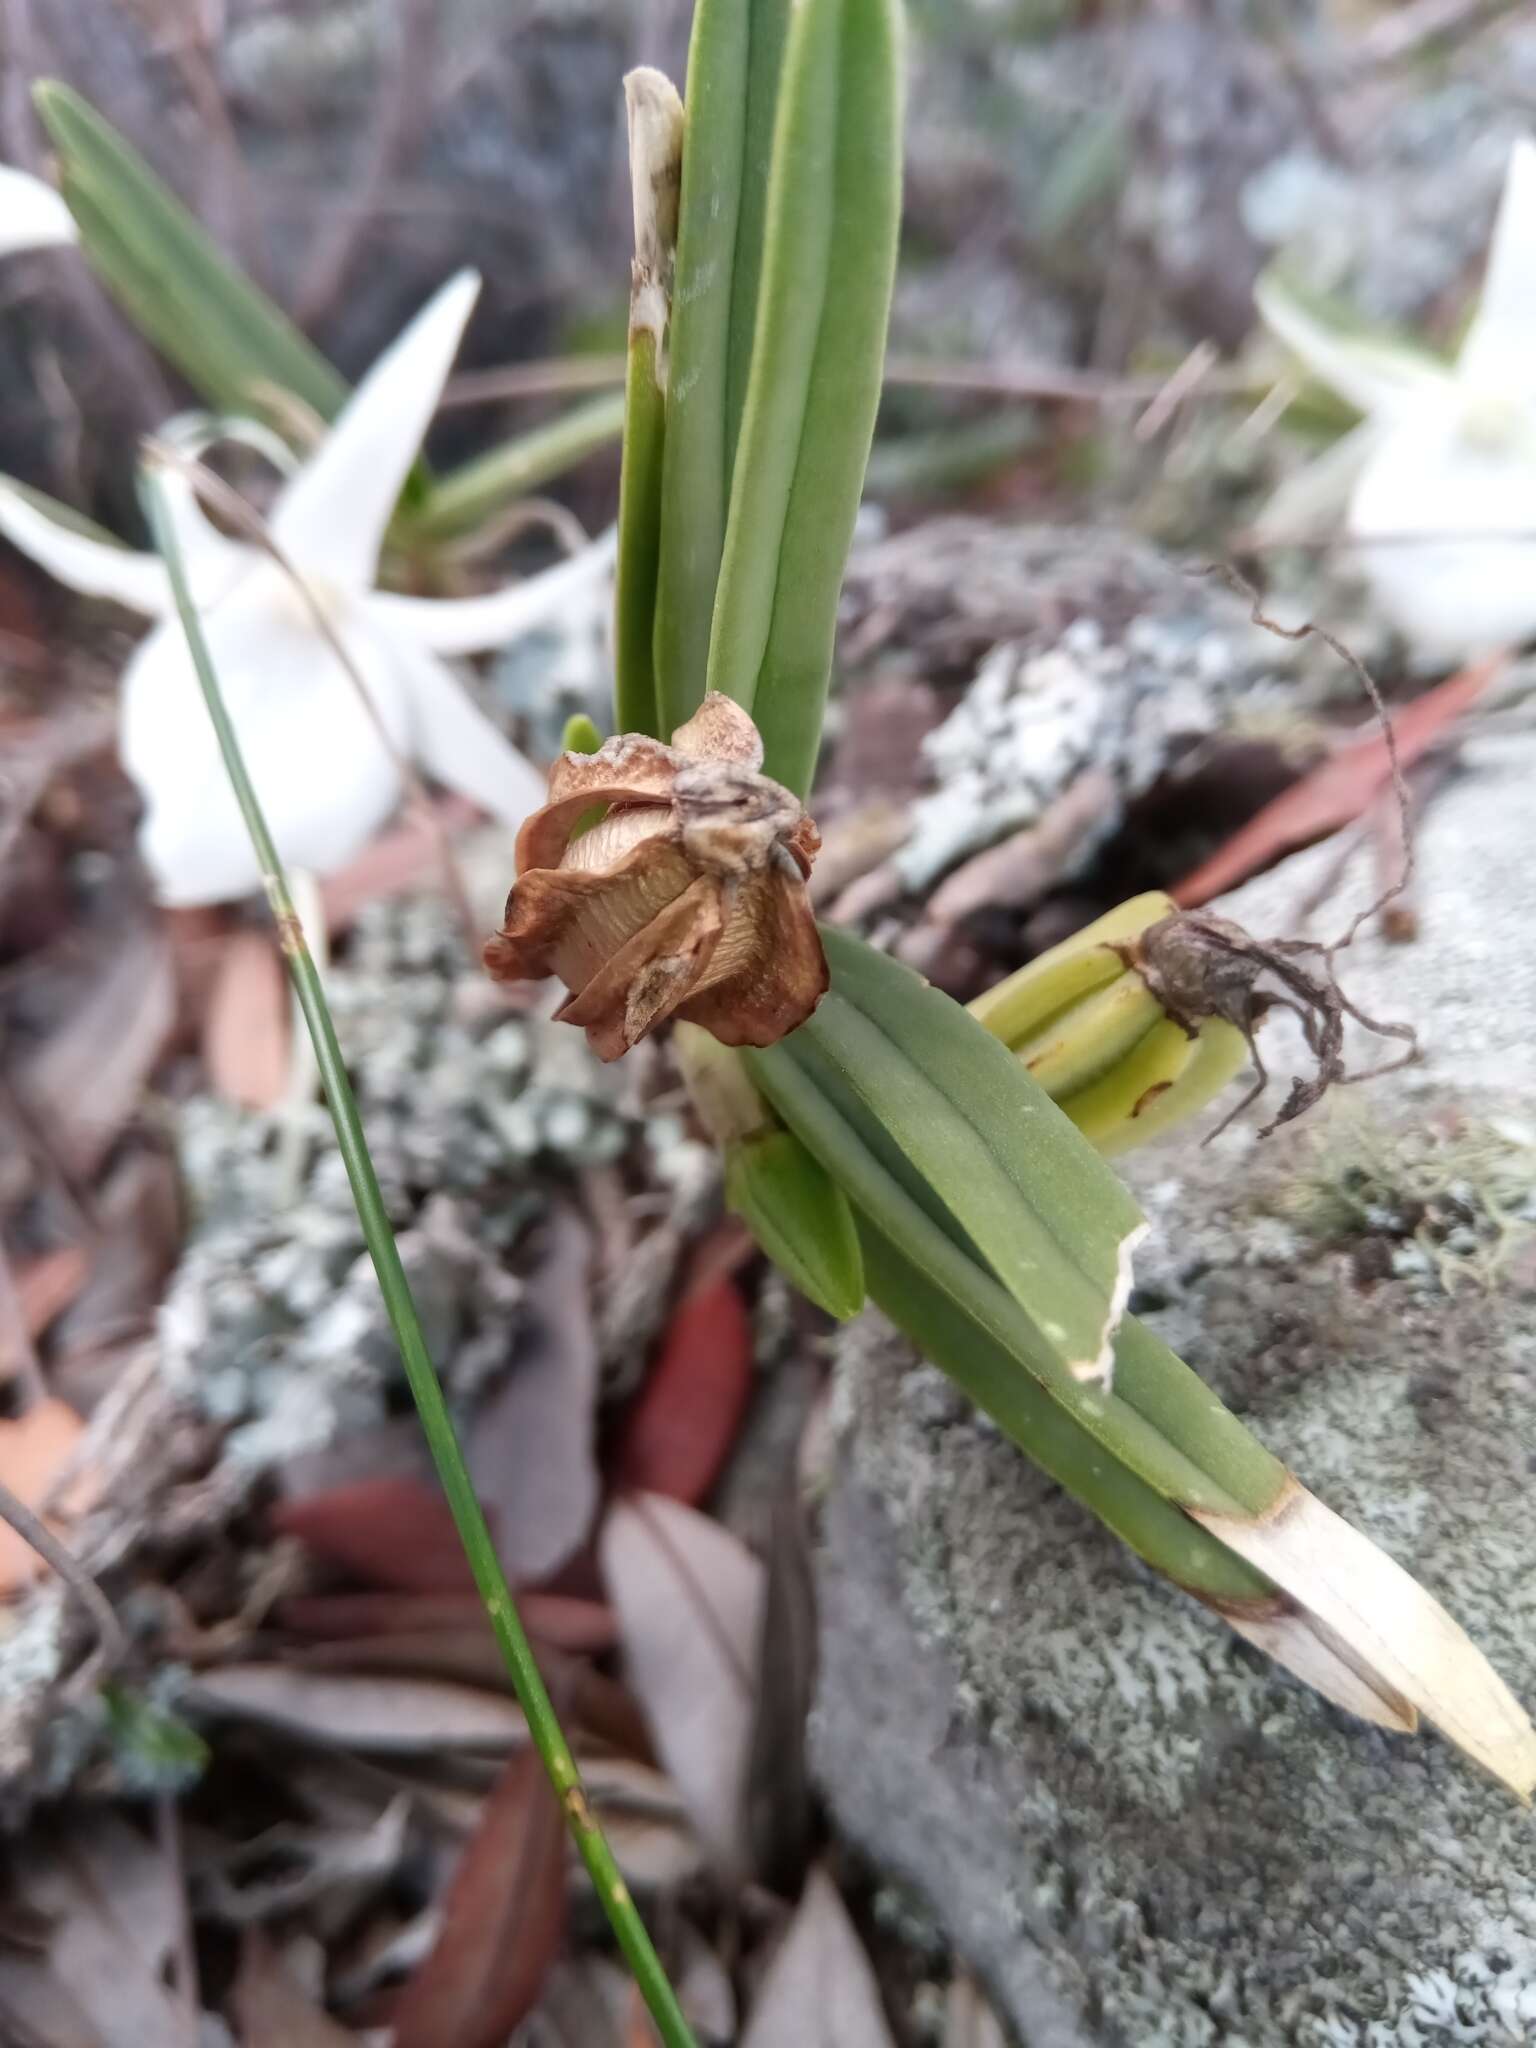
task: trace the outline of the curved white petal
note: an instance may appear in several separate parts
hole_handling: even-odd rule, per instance
[[[272,517],[273,537],[299,566],[345,588],[362,589],[372,581],[384,532],[438,401],[480,286],[477,273],[465,270],[444,285],[371,368],[319,446],[277,498]]]
[[[1351,429],[1283,482],[1269,499],[1253,525],[1252,541],[1269,545],[1287,545],[1323,539],[1343,515],[1360,472],[1381,439],[1382,429],[1368,420]]]
[[[263,564],[205,623],[209,647],[254,786],[284,861],[324,875],[350,860],[396,806],[402,788],[393,757],[341,663],[315,632],[299,600],[276,571]],[[121,757],[146,802],[140,844],[163,900],[177,906],[232,900],[260,889],[261,875],[233,795],[178,621],[159,624],[135,653],[122,680]],[[397,751],[408,750],[410,717],[400,670],[371,635],[339,627]]]
[[[1318,320],[1277,278],[1265,275],[1254,288],[1255,303],[1266,324],[1298,356],[1315,377],[1367,416],[1401,417],[1428,394],[1448,388],[1451,374],[1434,360],[1407,347],[1345,335]]]
[[[53,186],[30,174],[13,167],[0,165],[0,256],[35,248],[70,244],[78,240],[76,224],[64,200]]]
[[[1473,386],[1514,393],[1536,393],[1536,142],[1522,137],[1512,149],[1495,226],[1481,300],[1462,348],[1458,366],[1462,378]]]
[[[462,599],[415,598],[387,592],[371,592],[364,602],[376,620],[427,649],[446,654],[462,654],[504,645],[537,628],[566,619],[585,621],[593,605],[607,606],[609,577],[616,549],[615,529],[610,529],[565,562],[521,582],[484,595]]]
[[[60,523],[38,508],[11,480],[0,478],[0,533],[62,583],[86,595],[111,599],[147,616],[160,616],[171,607],[167,574],[158,557],[100,541]]]
[[[515,828],[547,801],[546,777],[522,755],[472,699],[461,680],[433,654],[400,642],[392,651],[409,698],[410,753],[435,781],[469,798],[490,815]]]
[[[1382,611],[1425,661],[1450,663],[1536,636],[1536,423],[1503,447],[1470,437],[1456,408],[1436,408],[1433,415],[1399,427],[1383,438],[1364,466],[1352,497],[1348,523],[1351,536],[1362,544],[1350,558],[1361,568]]]

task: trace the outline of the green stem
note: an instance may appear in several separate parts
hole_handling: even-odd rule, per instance
[[[625,414],[622,396],[605,394],[543,425],[507,441],[436,480],[420,510],[409,520],[408,539],[435,543],[459,538],[508,505],[562,474],[620,436]]]
[[[228,774],[256,852],[287,964],[312,1041],[361,1225],[396,1338],[413,1399],[463,1547],[535,1746],[565,1814],[573,1840],[666,2048],[696,2048],[696,2043],[600,1827],[593,1817],[577,1767],[532,1653],[452,1424],[443,1390],[429,1354],[386,1211],[318,971],[309,952],[281,861],[249,778],[192,599],[162,488],[151,468],[145,474],[142,497],[155,544],[166,564],[179,616]]]

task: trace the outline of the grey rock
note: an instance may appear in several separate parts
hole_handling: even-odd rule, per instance
[[[1327,1706],[1142,1567],[990,1427],[944,1401],[939,1377],[872,1316],[841,1339],[838,1392],[843,1449],[821,1540],[822,1674],[813,1748],[838,1823],[888,1871],[915,1887],[993,1986],[1024,2041],[1087,2048],[1409,2048],[1536,2039],[1536,1842],[1527,1813],[1435,1736],[1388,1737]],[[1536,981],[1524,880],[1536,853],[1530,786],[1536,741],[1506,735],[1469,744],[1465,774],[1429,810],[1420,851],[1421,939],[1404,948],[1363,933],[1340,967],[1358,1001],[1422,1027],[1423,1066],[1334,1099],[1260,1147],[1253,1114],[1209,1148],[1177,1139],[1133,1162],[1155,1236],[1138,1265],[1139,1307],[1324,1499],[1362,1527],[1444,1599],[1525,1703],[1536,1703],[1536,1527],[1528,1510],[1536,1456],[1536,1273],[1529,1220],[1536,1183],[1536,1061],[1527,1030]],[[1284,865],[1225,905],[1259,931],[1284,931],[1337,856],[1324,847]],[[1323,915],[1330,928],[1377,886],[1363,850]],[[1265,1039],[1279,1073],[1295,1050]]]

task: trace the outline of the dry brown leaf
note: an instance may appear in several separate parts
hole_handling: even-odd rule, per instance
[[[273,1108],[284,1096],[290,1068],[291,1014],[288,980],[276,945],[268,932],[250,929],[233,933],[222,947],[204,1017],[202,1051],[213,1092],[240,1106],[258,1110]]]
[[[789,1898],[798,1893],[812,1849],[813,1799],[807,1753],[807,1722],[813,1696],[816,1667],[816,1610],[808,1542],[799,1495],[791,1482],[775,1500],[771,1525],[759,1663],[760,1678],[748,1763],[748,1822],[754,1870],[762,1881]]]
[[[27,1332],[33,1339],[41,1336],[57,1315],[73,1301],[87,1278],[87,1262],[84,1252],[77,1246],[65,1246],[37,1256],[17,1266],[13,1275],[16,1291]]]
[[[44,1398],[13,1419],[0,1420],[0,1481],[27,1507],[37,1510],[45,1503],[74,1453],[85,1426],[76,1412],[58,1399]],[[44,1574],[49,1568],[25,1540],[7,1525],[0,1521],[0,1594],[12,1592]],[[74,1512],[85,1507],[90,1489],[83,1475],[81,1481],[70,1486],[68,1499],[60,1505]]]
[[[400,1994],[394,2009],[394,2048],[433,2048],[450,2040],[456,2048],[498,2048],[532,2009],[563,1939],[567,1915],[566,1848],[563,1816],[537,1754],[530,1748],[509,1763],[483,1808],[478,1827],[466,1847],[443,1901],[441,1933],[429,1957]]]
[[[298,1634],[317,1639],[358,1640],[372,1636],[441,1631],[452,1633],[478,1623],[487,1626],[478,1594],[437,1594],[394,1592],[299,1596],[282,1603],[275,1613],[280,1625]],[[517,1595],[518,1610],[530,1635],[541,1643],[571,1653],[602,1653],[617,1645],[617,1627],[611,1608],[599,1601],[521,1589]]]
[[[95,971],[64,1023],[52,1031],[20,1069],[17,1089],[65,1169],[83,1180],[92,1176],[138,1107],[145,1086],[171,1036],[176,1020],[176,987],[169,939],[161,925],[149,924],[124,929],[113,948],[93,963]]]
[[[47,1837],[35,1832],[29,1841],[25,1874],[27,1904],[49,1922],[46,1952],[26,1957],[0,1955],[0,2039],[28,2044],[37,2039],[52,2048],[146,2048],[146,2044],[177,2043],[186,2037],[184,2011],[164,1982],[181,1930],[183,1903],[173,1870],[162,1852],[119,1815],[100,1811]]]
[[[499,1389],[479,1408],[468,1444],[471,1474],[495,1531],[498,1554],[513,1581],[539,1581],[553,1573],[585,1539],[598,1504],[599,1486],[593,1443],[598,1357],[591,1310],[593,1241],[590,1230],[575,1209],[561,1204],[550,1218],[542,1263],[527,1287],[531,1327]]]
[[[365,1752],[424,1754],[460,1748],[499,1753],[519,1748],[529,1740],[521,1709],[501,1695],[443,1681],[310,1672],[282,1664],[244,1664],[200,1673],[183,1695],[190,1708],[257,1722],[317,1742]]]
[[[1296,1618],[1298,1636],[1316,1633],[1328,1651],[1356,1671],[1402,1726],[1417,1710],[1463,1751],[1528,1802],[1536,1788],[1536,1733],[1527,1714],[1457,1622],[1406,1570],[1292,1478],[1274,1507],[1258,1519],[1187,1510],[1193,1518],[1279,1586],[1303,1610]],[[1264,1646],[1284,1661],[1292,1661],[1273,1638]]]
[[[813,1870],[784,1940],[766,1971],[739,2048],[895,2048],[873,1970],[835,1886],[823,1869]]]
[[[745,1805],[746,1770],[757,1685],[757,1662],[765,1584],[764,1567],[735,1537],[693,1509],[655,1494],[617,1500],[606,1518],[600,1540],[600,1562],[619,1626],[629,1676],[649,1721],[656,1750],[687,1803],[693,1824],[713,1860],[725,1871],[742,1875],[749,1865]]]
[[[603,1828],[624,1878],[634,1891],[672,1893],[699,1874],[704,1864],[703,1848],[691,1825],[682,1795],[664,1772],[624,1757],[594,1757],[583,1764],[583,1779],[588,1798]]]
[[[1001,2023],[973,1977],[962,1968],[950,1984],[946,2001],[943,2048],[1009,2048],[1008,2038]]]
[[[239,2029],[241,2048],[354,2048],[360,2037],[335,2022],[289,1974],[271,1943],[258,1929],[248,1929],[242,1942],[239,1968],[230,1996],[233,2016]]]

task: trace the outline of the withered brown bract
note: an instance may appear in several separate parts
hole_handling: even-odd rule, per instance
[[[501,932],[487,942],[484,961],[495,979],[509,981],[557,975],[571,992],[558,1017],[585,1028],[594,1051],[614,1060],[668,1017],[681,1016],[728,1045],[768,1046],[804,1023],[828,988],[828,968],[804,884],[820,844],[816,827],[792,792],[762,774],[763,745],[751,717],[730,699],[712,692],[667,745],[638,733],[614,736],[592,755],[565,754],[551,770],[548,804],[524,823],[517,843],[517,872]],[[606,816],[573,838],[583,816],[605,804]]]

